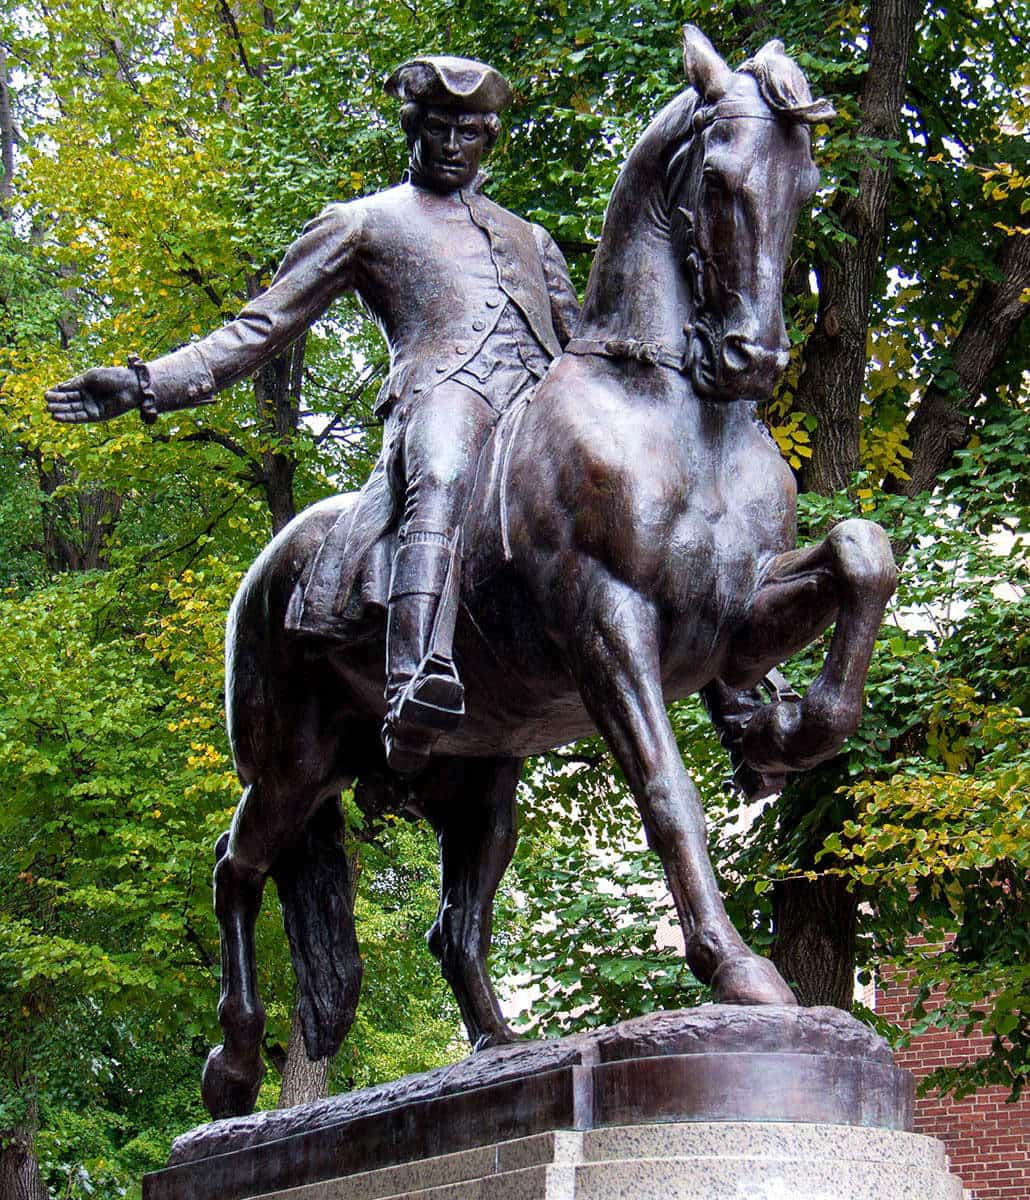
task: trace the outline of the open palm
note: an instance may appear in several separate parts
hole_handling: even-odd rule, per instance
[[[77,423],[108,420],[140,407],[141,393],[136,374],[128,367],[93,368],[47,391],[45,397],[50,414],[55,420],[66,423]]]

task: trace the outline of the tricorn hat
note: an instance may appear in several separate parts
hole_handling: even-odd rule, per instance
[[[399,66],[386,80],[384,86],[387,93],[405,101],[416,101],[426,105],[460,109],[470,112],[500,112],[512,102],[513,94],[508,82],[498,71],[484,63],[471,59],[448,56],[423,56]]]

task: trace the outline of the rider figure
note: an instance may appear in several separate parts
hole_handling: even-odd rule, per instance
[[[561,252],[547,233],[505,210],[482,195],[479,163],[500,134],[498,114],[513,98],[507,80],[486,64],[454,57],[423,57],[402,65],[386,80],[386,91],[402,100],[401,122],[410,150],[410,165],[401,184],[381,193],[326,208],[290,247],[271,286],[225,327],[147,365],[130,358],[130,367],[91,370],[46,394],[52,415],[63,421],[105,420],[136,407],[147,422],[163,412],[209,402],[215,392],[252,373],[308,329],[339,294],[354,290],[383,332],[390,348],[391,368],[375,410],[385,420],[384,452],[402,516],[391,581],[387,641],[387,714],[383,732],[389,765],[404,772],[423,767],[440,732],[457,724],[464,709],[463,690],[450,660],[450,631],[437,620],[442,593],[456,584],[458,546],[480,451],[499,414],[539,380],[570,337],[578,306]],[[318,614],[307,614],[304,628],[317,630]]]

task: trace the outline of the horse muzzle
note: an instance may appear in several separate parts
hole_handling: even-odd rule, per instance
[[[712,338],[708,331],[696,327],[692,332],[687,358],[691,379],[699,395],[724,399],[746,398],[756,400],[766,399],[772,392],[788,364],[790,354],[784,344],[771,349],[736,333],[726,333],[719,339]]]

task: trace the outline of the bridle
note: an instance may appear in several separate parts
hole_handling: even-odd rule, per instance
[[[691,290],[696,320],[684,324],[683,331],[687,343],[680,351],[660,341],[617,338],[603,340],[574,338],[565,347],[565,353],[597,356],[639,363],[646,366],[667,368],[694,379],[701,338],[715,351],[718,336],[703,316],[705,311],[704,262],[697,240],[692,213],[681,205],[676,207],[686,226],[684,268]],[[719,121],[745,119],[775,122],[784,119],[778,114],[753,112],[753,106],[740,101],[725,101],[698,108],[692,119],[692,136],[672,156],[666,169],[667,210],[673,205],[670,197],[678,193],[685,172],[690,171],[704,130]]]

